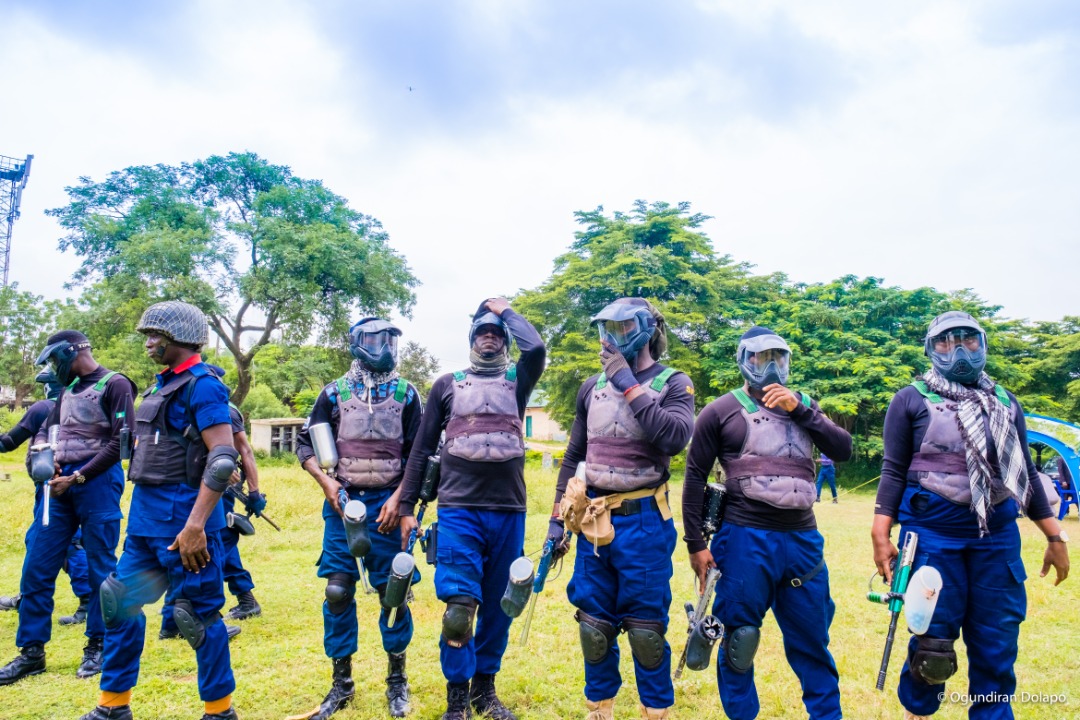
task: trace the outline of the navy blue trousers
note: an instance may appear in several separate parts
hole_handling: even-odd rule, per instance
[[[570,602],[584,612],[618,626],[626,617],[663,622],[666,630],[672,594],[669,582],[673,574],[672,556],[678,539],[673,520],[664,520],[658,510],[650,509],[634,515],[610,517],[616,533],[613,542],[597,549],[579,533],[574,575],[566,588]],[[648,708],[666,708],[675,704],[671,674],[671,646],[665,641],[663,661],[655,669],[647,669],[634,658],[633,663],[640,702]],[[606,656],[597,663],[585,662],[585,697],[593,702],[615,697],[622,684],[619,668],[620,650],[617,642],[612,642]]]
[[[1013,695],[1016,687],[1014,665],[1018,652],[1019,627],[1026,615],[1025,570],[1020,554],[1021,547],[1019,529],[1014,521],[985,537],[964,539],[943,536],[925,527],[905,526],[901,528],[900,545],[909,529],[919,534],[913,568],[930,565],[942,574],[943,587],[926,637],[953,640],[963,636],[968,658],[968,695],[984,699],[969,706],[969,718],[981,720],[1000,720],[1014,718],[1010,704],[1004,698]],[[898,688],[898,697],[905,708],[917,715],[933,715],[940,706],[939,693],[945,692],[946,684],[928,685],[912,676],[905,661]],[[909,647],[909,657],[917,645],[917,638],[912,636]]]
[[[728,632],[746,626],[760,628],[766,612],[771,609],[782,633],[785,655],[803,689],[802,700],[811,720],[834,720],[842,717],[837,667],[829,650],[829,629],[836,609],[829,592],[828,568],[824,568],[800,587],[793,587],[790,580],[805,577],[823,558],[823,538],[817,530],[791,531],[771,531],[724,523],[712,542],[711,551],[721,573],[712,610]],[[760,706],[752,668],[745,673],[738,673],[729,665],[721,647],[717,660],[718,687],[724,711],[731,720],[751,720],[759,714]]]
[[[189,572],[183,568],[178,551],[166,549],[175,539],[128,535],[115,573],[123,588],[120,615],[125,619],[106,631],[101,686],[103,691],[120,693],[134,688],[137,684],[145,634],[146,618],[141,606],[157,601],[167,590],[174,598],[184,598],[190,601],[195,612],[206,625],[206,641],[196,650],[199,696],[205,702],[218,700],[234,692],[235,686],[225,626],[218,615],[225,602],[221,566],[223,551],[217,532],[207,535],[207,546],[211,560],[199,573]]]
[[[19,605],[19,625],[15,643],[20,647],[50,641],[56,580],[67,559],[75,535],[82,526],[82,543],[86,551],[87,569],[90,586],[96,588],[115,569],[117,562],[115,552],[119,538],[121,514],[119,505],[124,483],[123,472],[119,463],[101,475],[83,484],[73,484],[62,496],[50,498],[50,522],[47,527],[42,524],[42,486],[37,486],[34,521],[26,535],[26,547],[20,589],[22,599]],[[85,633],[88,638],[101,638],[105,633],[98,594],[89,591],[90,599]],[[66,474],[72,472],[79,466],[70,464],[61,470]]]
[[[438,515],[437,565],[435,575],[436,596],[445,603],[451,597],[465,595],[479,601],[474,637],[461,648],[450,647],[440,636],[440,662],[446,681],[454,683],[468,682],[475,674],[495,674],[501,669],[501,660],[508,643],[511,620],[501,609],[500,601],[506,587],[511,563],[523,554],[525,512],[492,511],[463,508],[440,508]]]
[[[818,499],[820,499],[821,492],[824,482],[828,482],[833,498],[837,498],[835,466],[830,465],[822,465],[816,479],[816,490]]]
[[[379,533],[376,519],[386,501],[394,492],[394,487],[380,490],[349,490],[350,499],[359,499],[366,505],[371,548],[363,560],[370,585],[378,590],[387,584],[392,561],[401,548],[401,535],[397,528],[386,534]],[[350,554],[343,520],[325,500],[323,510],[324,531],[322,552],[318,561],[318,577],[326,578],[333,573],[344,573],[355,581],[361,580],[358,560]],[[354,654],[358,648],[358,632],[357,606],[354,598],[345,610],[337,614],[331,613],[327,601],[323,602],[324,634],[324,650],[329,658],[340,658]],[[411,640],[413,633],[413,617],[408,607],[399,610],[393,628],[387,626],[389,611],[380,606],[379,625],[384,650],[389,653],[404,652]],[[414,584],[420,581],[420,572],[416,570],[413,577]]]

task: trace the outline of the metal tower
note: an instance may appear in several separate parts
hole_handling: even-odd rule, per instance
[[[0,155],[0,224],[0,274],[3,286],[8,286],[11,242],[14,222],[19,218],[22,191],[28,180],[33,155],[29,155],[23,160]]]

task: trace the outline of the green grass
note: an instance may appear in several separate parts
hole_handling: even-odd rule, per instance
[[[242,540],[243,559],[254,575],[264,616],[242,623],[244,630],[231,646],[238,686],[234,702],[243,719],[279,718],[316,706],[330,685],[330,665],[323,653],[321,607],[324,583],[315,576],[321,539],[321,491],[298,467],[266,468],[262,483],[270,499],[268,511],[284,529],[280,534],[258,521],[258,535]],[[889,691],[880,694],[873,689],[888,620],[887,611],[862,599],[872,567],[868,532],[874,496],[865,492],[843,496],[839,505],[817,505],[837,608],[830,644],[840,670],[842,701],[848,719],[900,718],[894,687],[903,657],[904,637],[898,638],[889,674]],[[583,718],[583,672],[572,608],[564,596],[571,563],[540,598],[527,647],[517,645],[522,620],[515,621],[499,681],[500,696],[523,719]],[[1051,694],[1072,693],[1066,705],[1015,704],[1018,718],[1074,718],[1080,710],[1074,674],[1080,641],[1079,577],[1057,588],[1037,577],[1044,545],[1032,523],[1021,520],[1030,610],[1020,638],[1019,691]],[[96,678],[85,682],[74,677],[84,640],[81,629],[54,627],[53,641],[47,646],[48,672],[0,690],[0,718],[73,718],[93,707],[98,694]],[[184,641],[157,641],[159,604],[148,608],[148,630],[140,681],[132,701],[136,718],[181,719],[200,718],[194,654]],[[413,718],[438,718],[444,708],[444,681],[439,668],[437,643],[442,607],[432,591],[433,569],[421,561],[422,579],[413,608],[417,624],[408,666],[413,693]],[[22,469],[20,454],[0,455],[0,478],[9,471],[12,482],[0,482],[0,524],[8,530],[0,538],[0,594],[16,592],[23,554],[23,536],[32,507],[31,486]],[[383,693],[386,662],[378,637],[376,596],[359,597],[360,649],[353,666],[358,692],[353,707],[334,716],[343,720],[386,717]],[[755,665],[763,718],[805,718],[797,681],[784,660],[780,634],[769,615]],[[701,673],[687,672],[677,684],[674,718],[722,718],[712,667]],[[526,549],[538,550],[545,535],[555,473],[529,467],[530,496]],[[681,652],[686,629],[680,605],[693,597],[693,583],[683,546],[676,551],[671,639],[675,655]],[[623,653],[624,685],[616,704],[616,718],[638,718],[632,666],[627,652]],[[0,613],[0,631],[7,642],[0,663],[15,655],[16,613]],[[69,613],[76,606],[64,575],[60,575],[56,615]],[[936,717],[945,719],[966,717],[966,707],[946,703]],[[964,691],[966,668],[962,661],[961,671],[948,690]],[[1074,514],[1065,526],[1080,538]]]

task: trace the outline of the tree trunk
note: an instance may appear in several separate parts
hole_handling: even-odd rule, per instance
[[[238,379],[236,387],[231,396],[232,403],[238,407],[242,404],[250,390],[252,377],[251,371],[252,359],[252,354],[242,354],[235,358],[238,375]]]

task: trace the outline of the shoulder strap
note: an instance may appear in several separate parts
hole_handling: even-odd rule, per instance
[[[407,395],[409,384],[404,378],[397,378],[397,383],[394,396],[395,401],[400,403],[404,401]]]
[[[508,369],[505,375],[505,378],[510,381],[515,381],[517,373],[517,365],[511,365]]]
[[[460,382],[465,380],[466,376],[465,371],[454,371],[453,376],[456,382]]]
[[[916,388],[926,399],[935,404],[944,402],[941,396],[935,393],[931,392],[926,384],[923,380],[917,380],[912,383],[912,386]]]
[[[93,388],[96,392],[101,392],[105,387],[110,378],[118,373],[115,371],[110,371],[95,384]]]
[[[650,386],[651,389],[658,392],[661,391],[671,376],[678,372],[675,368],[667,367],[651,381]]]
[[[595,388],[599,390],[603,389],[606,385],[608,381],[607,380],[606,373],[602,372],[599,376],[596,383]]]
[[[803,405],[809,409],[812,408],[812,400],[808,394],[804,392],[800,391],[801,401]]]
[[[756,404],[742,388],[736,388],[730,392],[739,402],[748,413],[756,413],[759,409]]]
[[[351,392],[348,383],[344,377],[336,379],[336,383],[338,394],[342,401],[347,401],[351,396]]]
[[[999,384],[995,384],[995,389],[994,387],[995,394],[1000,402],[1007,408],[1011,408],[1011,401],[1004,387]]]

